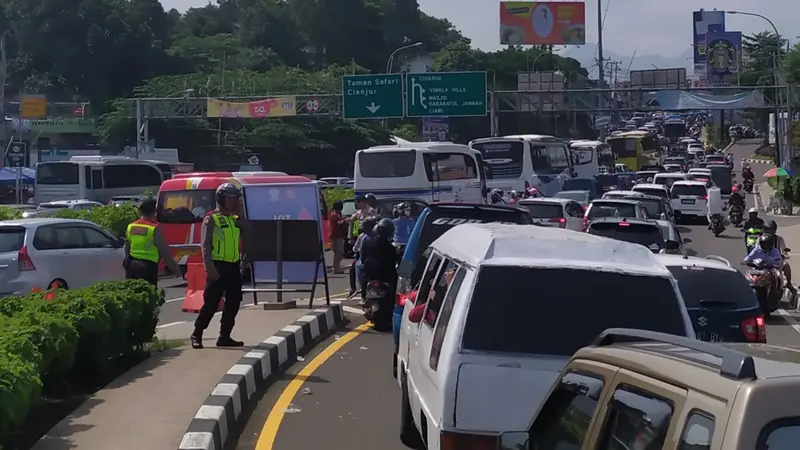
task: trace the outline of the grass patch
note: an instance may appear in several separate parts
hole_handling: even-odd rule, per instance
[[[147,346],[146,350],[151,353],[161,352],[182,347],[186,345],[189,339],[161,339],[157,337]]]
[[[747,158],[750,159],[766,161],[773,161],[775,157],[761,155],[755,154],[752,155]]]

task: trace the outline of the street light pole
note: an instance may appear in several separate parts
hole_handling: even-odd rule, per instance
[[[395,55],[401,51],[408,49],[422,46],[424,44],[421,42],[417,42],[409,45],[402,46],[394,50],[390,55],[387,60],[385,73],[391,73],[393,62]]]
[[[781,48],[780,41],[780,34],[775,24],[767,17],[761,14],[749,12],[735,11],[726,11],[727,14],[734,15],[742,15],[760,18],[768,23],[772,28],[778,40],[773,57],[773,65],[774,81],[776,92],[775,104],[776,124],[776,165],[780,166],[789,161],[788,155],[791,149],[788,148],[790,141],[789,136],[785,129],[781,116],[781,91],[780,87],[783,79],[780,62],[780,52]],[[788,94],[787,96],[787,122],[789,121]]]

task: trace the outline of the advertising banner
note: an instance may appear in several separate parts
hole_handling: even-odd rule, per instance
[[[448,141],[450,133],[449,122],[449,117],[423,117],[423,124],[422,135],[423,141]]]
[[[251,220],[309,220],[318,221],[320,237],[322,239],[322,219],[319,204],[319,190],[316,183],[277,183],[268,184],[244,186],[244,194],[246,217]],[[287,283],[309,283],[313,281],[317,263],[313,262],[285,261],[283,265],[283,281]],[[257,282],[277,282],[277,262],[254,262],[253,275]],[[319,279],[323,278],[323,267],[318,274]],[[286,245],[292,245],[292,238],[286,240]],[[275,238],[272,236],[265,236],[264,239]],[[290,236],[292,230],[285,230]]]
[[[705,53],[706,39],[706,35],[710,32],[725,32],[725,12],[716,10],[710,11],[701,10],[693,12],[693,46],[695,73],[705,73],[706,69],[705,67],[706,61]]]
[[[630,87],[641,89],[684,89],[687,85],[686,68],[669,68],[667,69],[654,69],[630,71]]]
[[[541,2],[505,1],[500,3],[500,44],[505,45],[582,45],[586,43],[585,2]]]
[[[20,116],[24,119],[43,119],[47,117],[47,104],[46,97],[42,95],[21,94],[20,99]]]
[[[282,96],[250,102],[232,102],[209,98],[207,101],[207,117],[212,118],[260,118],[296,116],[296,96]]]
[[[707,81],[712,84],[724,82],[731,75],[735,75],[739,73],[742,35],[741,32],[729,32],[709,32],[706,36],[706,49],[705,53],[707,72]]]

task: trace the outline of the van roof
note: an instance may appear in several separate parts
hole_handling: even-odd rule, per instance
[[[641,183],[632,187],[632,190],[636,190],[638,188],[651,188],[662,189],[662,190],[666,189],[666,187],[662,185],[658,184],[646,183]]]
[[[408,143],[402,143],[394,145],[386,145],[374,146],[367,149],[358,150],[361,152],[373,153],[388,152],[395,152],[399,150],[421,150],[440,151],[444,152],[457,150],[465,152],[473,152],[468,146],[461,144],[457,144],[450,142],[410,142]]]
[[[736,271],[738,270],[728,263],[723,262],[724,258],[715,256],[704,257],[706,258],[689,256],[665,254],[660,254],[655,256],[663,265],[669,267],[682,266],[690,266],[725,270]]]
[[[526,225],[488,224],[465,224],[452,227],[430,246],[446,255],[474,267],[481,265],[502,266],[555,267],[602,271],[632,273],[642,275],[670,277],[670,272],[654,258],[652,252],[644,246],[567,230]]]
[[[654,178],[687,178],[685,177],[689,175],[685,173],[676,173],[672,172],[674,173],[659,173],[654,176]]]
[[[692,186],[696,185],[701,186],[706,186],[706,182],[701,181],[689,180],[680,180],[682,181],[677,181],[673,183],[673,187],[676,185],[681,185]]]
[[[562,205],[575,201],[567,198],[555,197],[548,197],[546,198],[528,198],[519,200],[518,205],[535,204],[547,204],[545,203],[560,204]],[[563,192],[589,192],[587,191],[560,191]]]

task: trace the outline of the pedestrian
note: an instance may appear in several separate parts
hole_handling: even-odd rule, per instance
[[[793,200],[794,196],[792,179],[789,177],[785,177],[783,181],[783,192],[784,206],[786,209],[786,214],[791,215],[793,211]]]
[[[225,301],[220,322],[220,333],[216,343],[217,347],[242,347],[244,342],[234,340],[231,335],[242,299],[242,285],[243,281],[241,271],[240,231],[244,223],[240,215],[243,209],[241,191],[231,183],[224,183],[217,188],[216,193],[217,208],[205,215],[201,227],[201,236],[202,258],[207,277],[204,293],[204,301],[195,323],[195,328],[190,338],[191,346],[196,349],[203,349],[203,333],[217,311],[219,303],[224,295]]]
[[[139,207],[140,218],[129,224],[127,228],[124,249],[125,256],[123,265],[127,279],[142,279],[157,286],[159,271],[159,261],[163,259],[171,272],[178,276],[183,276],[180,268],[172,257],[166,240],[156,220],[157,205],[154,199],[145,199]]]
[[[343,206],[343,201],[335,201],[328,218],[330,227],[330,238],[333,254],[333,274],[339,274],[343,273],[341,265],[344,255],[344,245],[347,234],[348,224],[342,214]]]

